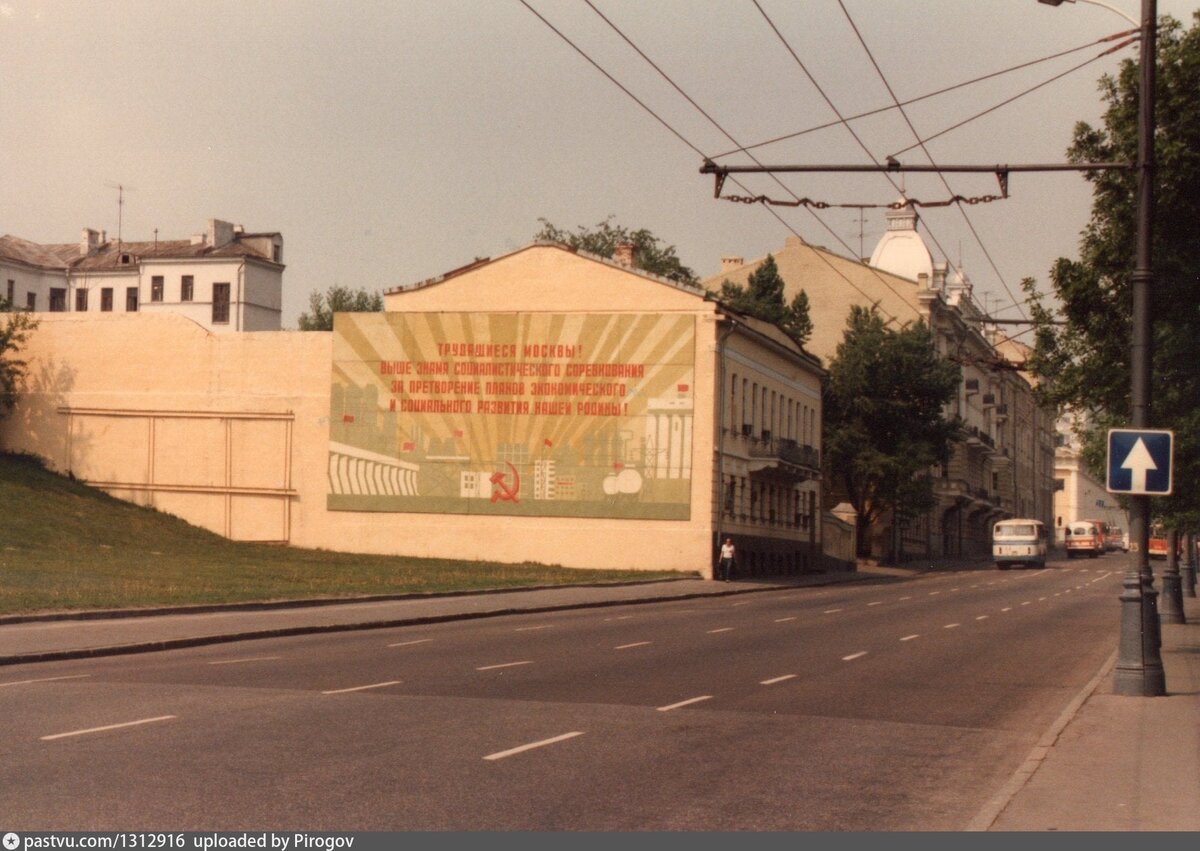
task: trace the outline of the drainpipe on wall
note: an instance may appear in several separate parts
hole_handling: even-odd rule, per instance
[[[245,306],[244,297],[244,278],[245,262],[244,259],[239,266],[238,273],[237,314],[236,331],[242,331],[244,327],[244,312]]]
[[[717,474],[718,478],[715,531],[716,535],[715,540],[716,548],[713,558],[718,557],[723,540],[722,520],[725,500],[724,461],[724,437],[723,426],[725,415],[725,377],[726,373],[725,352],[725,342],[737,328],[737,322],[732,317],[718,313],[718,319],[729,323],[728,329],[718,335],[717,343],[718,369],[717,395],[718,401],[715,428],[717,455]]]

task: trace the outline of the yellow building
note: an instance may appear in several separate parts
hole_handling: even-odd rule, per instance
[[[0,423],[0,447],[42,455],[50,465],[125,498],[160,508],[229,537],[351,551],[598,568],[665,569],[711,573],[718,537],[733,535],[746,573],[784,573],[823,568],[819,492],[820,364],[773,326],[725,311],[704,292],[551,244],[536,244],[385,295],[385,313],[337,315],[334,332],[212,333],[181,316],[46,314],[27,348],[31,380],[13,415]]]
[[[861,541],[861,552],[884,558],[982,556],[990,553],[990,526],[997,518],[1031,515],[1051,527],[1053,452],[1053,417],[1038,410],[1029,383],[1014,367],[1015,347],[998,348],[992,344],[1000,339],[973,298],[971,283],[960,272],[952,274],[946,263],[935,263],[917,228],[917,214],[903,202],[888,213],[888,227],[868,262],[849,259],[790,236],[781,250],[772,254],[785,285],[785,299],[789,302],[802,289],[807,293],[814,330],[806,347],[828,363],[842,339],[851,305],[876,306],[883,317],[898,325],[923,320],[932,330],[939,355],[961,366],[963,381],[946,413],[963,418],[965,438],[954,446],[949,464],[934,470],[937,508],[894,529],[889,517]],[[707,289],[717,293],[725,280],[744,286],[766,257],[747,262],[736,256],[721,257],[722,270],[701,283]],[[832,503],[843,497],[834,491],[826,491],[826,501]]]

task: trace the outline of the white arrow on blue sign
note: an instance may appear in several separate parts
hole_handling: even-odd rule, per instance
[[[1173,432],[1168,430],[1124,429],[1110,429],[1108,435],[1107,492],[1137,495],[1168,495],[1172,493]]]

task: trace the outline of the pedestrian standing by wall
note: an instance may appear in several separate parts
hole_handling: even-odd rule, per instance
[[[716,578],[719,581],[730,581],[733,575],[736,565],[736,550],[731,538],[726,538],[721,547]]]

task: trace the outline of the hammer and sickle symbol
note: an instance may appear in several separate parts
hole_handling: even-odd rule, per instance
[[[494,486],[490,502],[503,501],[519,502],[520,479],[517,469],[509,462],[505,462],[512,472],[513,478],[513,485],[511,489],[505,484],[506,474],[502,472],[496,472],[491,476],[490,481]]]

